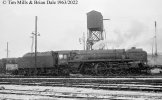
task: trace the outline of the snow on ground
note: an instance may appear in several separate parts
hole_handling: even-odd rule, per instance
[[[140,92],[126,91],[104,90],[100,90],[89,88],[85,88],[67,87],[61,87],[43,86],[36,86],[18,85],[2,85],[1,83],[0,87],[5,87],[0,90],[0,100],[4,99],[11,100],[49,100],[78,100],[91,98],[96,99],[104,99],[109,100],[113,99],[120,100],[162,100],[162,93],[155,93],[153,92],[151,93],[139,91]],[[6,94],[6,93],[10,93],[11,94]],[[18,94],[13,94],[16,93]]]

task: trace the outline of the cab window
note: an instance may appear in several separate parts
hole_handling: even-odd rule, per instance
[[[68,58],[66,54],[59,54],[59,59],[67,59]]]
[[[63,54],[59,54],[59,59],[63,59]]]
[[[67,59],[67,55],[64,55],[64,59]]]

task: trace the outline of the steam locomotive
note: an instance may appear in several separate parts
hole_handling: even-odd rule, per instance
[[[100,76],[115,75],[121,75],[136,74],[140,74],[144,72],[147,72],[148,68],[147,63],[147,52],[140,49],[132,48],[127,50],[123,49],[118,49],[98,50],[75,50],[59,51],[39,52],[37,54],[37,63],[35,63],[35,54],[33,53],[28,53],[24,55],[25,56],[19,58],[15,58],[18,67],[17,70],[14,70],[14,74],[27,75],[49,75],[60,76],[65,75],[67,76],[71,74],[75,74],[94,75]],[[3,65],[7,65],[7,62],[4,64]]]
[[[75,73],[79,73],[83,74],[104,76],[107,75],[123,75],[134,74],[138,74],[142,73],[147,72],[148,68],[147,63],[147,52],[146,52],[141,49],[132,48],[128,50],[122,49],[103,50],[84,51],[76,51],[72,57],[68,62],[71,71],[69,72]]]

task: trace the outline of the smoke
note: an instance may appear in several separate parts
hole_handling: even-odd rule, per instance
[[[114,32],[117,36],[117,39],[116,40],[120,47],[118,48],[123,48],[127,49],[133,47],[140,47],[147,44],[151,37],[149,37],[148,32],[149,34],[148,29],[149,31],[148,26],[141,22],[137,20],[133,20],[130,22],[130,26],[126,30],[121,32],[122,31],[116,31],[116,30],[115,28]]]
[[[95,49],[100,49],[104,48],[109,49],[128,49],[132,47],[141,48],[149,53],[153,52],[152,51],[152,47],[153,47],[155,52],[155,43],[153,46],[154,32],[155,32],[154,27],[154,23],[146,22],[138,20],[131,20],[130,22],[125,24],[125,26],[123,25],[118,25],[118,27],[114,27],[111,32],[109,31],[107,35],[108,39],[103,41],[103,40],[96,43],[94,45],[92,48]],[[161,47],[162,39],[162,28],[158,23],[157,32],[157,44],[158,54],[162,54],[162,45]]]
[[[100,41],[93,46],[94,49],[100,49],[104,47],[111,49],[128,49],[132,47],[142,48],[145,47],[150,47],[151,49],[152,39],[152,34],[151,37],[149,33],[149,29],[147,25],[137,20],[132,20],[129,24],[129,25],[130,26],[125,29],[126,30],[119,28],[115,28],[112,33],[114,38],[109,38],[109,39],[104,41]],[[127,26],[128,26],[128,25],[125,25]]]
[[[108,41],[102,40],[101,40],[97,42],[92,46],[92,49],[96,50],[105,48],[106,44],[107,46]]]
[[[139,21],[135,20],[132,20],[130,26],[130,27],[127,31],[125,35],[126,38],[129,39],[135,39],[142,35],[143,33],[144,31],[145,33],[146,27],[147,29],[146,25],[145,25]]]
[[[161,47],[162,39],[162,27],[160,28],[157,27],[158,31],[157,29],[157,46],[158,52],[162,54],[162,45]]]

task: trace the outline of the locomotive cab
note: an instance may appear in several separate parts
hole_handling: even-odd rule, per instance
[[[70,56],[70,51],[60,51],[56,52],[58,53],[58,72],[62,75],[69,75],[68,61]]]
[[[57,51],[58,57],[58,65],[67,65],[68,63],[68,61],[70,57],[70,51]]]
[[[60,53],[58,55],[58,65],[66,65],[67,63],[68,58],[68,54]]]

